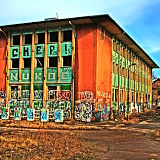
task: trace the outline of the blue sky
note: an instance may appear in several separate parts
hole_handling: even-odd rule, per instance
[[[67,18],[81,16],[95,15],[104,14],[108,14],[128,33],[148,54],[160,67],[160,6],[160,0],[4,0],[0,2],[0,26],[4,25],[21,23],[39,21],[43,20],[46,18],[51,18],[56,17],[57,12],[59,18]],[[156,76],[160,78],[160,69],[155,69],[154,72]]]

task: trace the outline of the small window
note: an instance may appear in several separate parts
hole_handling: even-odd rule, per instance
[[[72,41],[72,30],[67,30],[69,31],[63,31],[63,41]]]
[[[25,58],[24,61],[24,68],[31,68],[31,58]]]
[[[38,44],[44,44],[45,42],[45,33],[38,33]]]
[[[63,66],[71,66],[72,64],[72,56],[64,56],[63,59]]]
[[[53,57],[49,58],[49,67],[57,67],[58,65],[57,57]]]
[[[18,99],[18,86],[11,86],[11,99]]]
[[[14,36],[13,37],[13,45],[20,45],[20,35],[16,35]]]
[[[56,99],[57,95],[57,86],[48,86],[48,99]]]
[[[117,103],[118,99],[118,89],[115,89],[115,100]]]
[[[48,41],[53,42],[58,42],[58,32],[50,32],[50,40]]]
[[[12,59],[12,68],[19,68],[19,59]]]
[[[28,34],[24,36],[25,42],[25,44],[32,44],[32,34]]]
[[[37,58],[37,68],[43,68],[44,66],[44,58],[43,57],[41,58]]]

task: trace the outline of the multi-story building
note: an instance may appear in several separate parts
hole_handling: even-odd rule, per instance
[[[2,81],[5,87],[1,89],[5,92],[5,104],[10,107],[9,110],[16,108],[14,107],[33,108],[37,110],[41,108],[47,108],[54,113],[57,108],[63,110],[63,118],[68,119],[73,118],[85,121],[108,119],[110,113],[112,119],[113,113],[116,115],[124,111],[129,101],[128,109],[130,112],[135,111],[144,111],[152,101],[152,68],[158,67],[155,63],[135,41],[108,15],[100,15],[98,16],[92,16],[63,19],[49,19],[44,21],[38,22],[1,26],[2,30],[7,36],[8,45],[7,46],[7,52],[3,54],[2,50],[0,55],[6,55],[6,75],[4,71],[2,75],[6,77],[6,82]]]
[[[157,109],[155,108],[160,107],[160,78],[157,78],[152,84],[152,100],[153,104],[152,102],[154,108]]]

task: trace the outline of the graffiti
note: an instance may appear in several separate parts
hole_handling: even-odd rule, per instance
[[[97,91],[97,97],[100,98],[106,99],[106,101],[110,102],[111,96],[111,94],[107,92],[101,91]]]
[[[14,90],[16,91],[11,91],[11,99],[18,99],[18,91]]]
[[[38,101],[34,100],[33,105],[33,106],[35,109],[39,109],[43,108],[43,102],[42,101]]]
[[[49,100],[70,100],[71,98],[71,91],[65,90],[59,91],[53,90],[49,90],[48,92],[48,96]]]
[[[19,107],[15,107],[17,108],[14,108],[14,120],[21,120],[21,110],[23,110]]]
[[[49,109],[43,108],[41,110],[41,121],[43,122],[47,122],[49,119]]]
[[[34,99],[43,99],[43,90],[35,90],[34,93]]]
[[[88,102],[84,102],[86,101],[79,103],[81,104],[75,105],[75,118],[76,120],[80,120],[84,122],[91,122],[92,116],[92,103]]]
[[[29,99],[30,97],[30,91],[28,90],[23,90],[22,89],[21,94],[22,99]]]
[[[5,98],[5,92],[4,91],[0,91],[0,98]]]
[[[55,112],[55,122],[63,122],[63,110],[61,109],[56,109]]]
[[[9,119],[9,107],[2,107],[2,119]]]
[[[93,96],[93,92],[87,91],[83,91],[85,92],[78,92],[78,98],[81,100],[86,100],[89,99],[87,100],[93,99],[94,95]]]
[[[34,121],[35,111],[35,109],[29,108],[27,110],[27,121]]]

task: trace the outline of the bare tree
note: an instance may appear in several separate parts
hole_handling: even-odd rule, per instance
[[[153,82],[157,80],[157,75],[156,77],[154,70],[152,73],[152,82]]]

